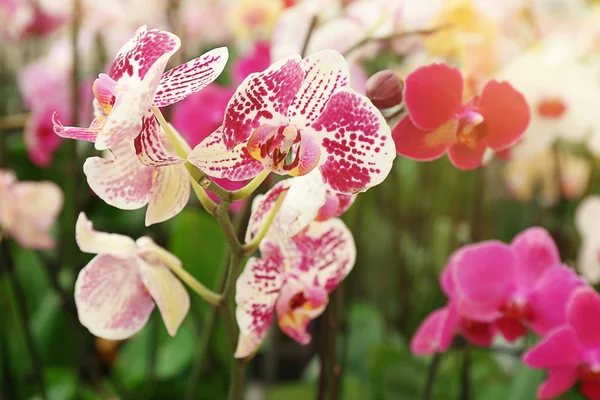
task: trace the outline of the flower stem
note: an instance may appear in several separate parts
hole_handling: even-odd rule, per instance
[[[268,232],[277,214],[280,209],[287,194],[287,192],[283,192],[277,199],[273,207],[270,211],[262,225],[261,229],[255,237],[249,242],[243,246],[243,251],[244,255],[249,255],[258,249],[261,242],[264,238]]]
[[[247,185],[240,189],[231,192],[231,201],[234,202],[245,198],[250,196],[264,181],[268,176],[270,174],[270,170],[266,169],[250,181]]]
[[[430,363],[423,399],[426,400],[431,400],[433,395],[433,391],[434,385],[439,367],[441,357],[441,353],[435,353]]]

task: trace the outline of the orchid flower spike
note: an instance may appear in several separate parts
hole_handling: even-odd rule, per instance
[[[303,176],[315,169],[320,170],[323,182],[330,190],[345,194],[362,192],[382,182],[390,172],[395,155],[394,145],[388,125],[380,112],[369,99],[350,89],[348,67],[343,56],[332,50],[322,50],[304,59],[296,54],[275,63],[263,72],[251,74],[241,84],[228,104],[222,126],[195,148],[188,158],[190,162],[212,177],[242,180],[253,178],[265,169],[282,175]]]
[[[80,321],[92,334],[106,339],[117,340],[131,337],[143,328],[156,304],[161,314],[167,330],[171,337],[175,335],[190,307],[190,298],[184,286],[172,273],[169,266],[174,265],[180,268],[181,262],[178,258],[156,244],[148,237],[143,237],[135,241],[126,236],[95,231],[84,213],[80,213],[76,226],[76,239],[81,251],[97,255],[80,271],[75,284],[75,301]]]

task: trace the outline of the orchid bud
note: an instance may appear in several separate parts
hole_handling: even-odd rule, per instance
[[[383,70],[374,74],[367,80],[366,87],[366,95],[378,109],[385,109],[393,107],[400,104],[403,100],[403,96],[404,82],[391,70]]]

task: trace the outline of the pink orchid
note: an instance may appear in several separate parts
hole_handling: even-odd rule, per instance
[[[459,313],[467,318],[482,322],[495,322],[499,330],[507,340],[511,341],[526,334],[525,324],[541,336],[565,321],[566,317],[565,303],[575,289],[585,284],[570,267],[562,266],[556,245],[548,232],[541,228],[530,228],[517,235],[510,246],[494,240],[466,246],[461,249],[453,256],[452,278],[456,294],[454,298]]]
[[[356,248],[351,233],[341,220],[334,218],[324,222],[313,222],[302,232],[289,239],[277,240],[265,239],[260,244],[261,258],[251,257],[236,284],[236,317],[241,332],[234,357],[243,358],[255,351],[266,335],[276,311],[280,328],[288,335],[301,344],[307,344],[311,338],[307,331],[308,324],[324,311],[328,300],[328,296],[350,271],[354,265],[356,254]]]
[[[600,360],[598,356],[600,352],[600,295],[590,287],[581,287],[572,295],[567,307],[567,319],[566,323],[547,334],[539,343],[528,351],[523,357],[523,362],[530,367],[548,370],[549,375],[547,380],[539,386],[537,394],[538,399],[550,399],[559,397],[578,381],[581,381],[581,393],[590,400],[600,399]]]
[[[0,34],[10,40],[18,41],[30,35],[36,34],[42,36],[46,35],[55,30],[66,22],[67,18],[56,17],[48,13],[35,2],[31,2],[26,0],[0,0],[0,27],[1,25]]]
[[[171,271],[172,266],[181,267],[181,262],[178,258],[157,245],[149,237],[143,237],[135,241],[126,236],[95,231],[85,214],[81,213],[77,221],[76,230],[76,240],[82,252],[97,254],[79,273],[75,286],[75,300],[80,321],[94,335],[107,339],[115,340],[124,339],[132,336],[143,328],[156,304],[159,309],[168,332],[171,336],[175,335],[190,307],[190,298],[184,286]]]
[[[135,139],[142,129],[142,120],[151,106],[164,107],[173,104],[202,89],[210,83],[222,72],[228,57],[227,48],[215,49],[197,58],[163,73],[169,58],[180,48],[180,39],[174,34],[154,29],[149,31],[144,26],[139,28],[134,37],[121,48],[114,60],[108,74],[101,74],[93,85],[97,113],[89,128],[65,127],[55,117],[55,132],[60,136],[80,140],[93,141],[97,150],[112,149],[124,141]]]
[[[279,61],[263,72],[252,74],[241,84],[227,107],[222,127],[197,146],[187,160],[211,176],[236,180],[253,178],[265,169],[284,175],[301,176],[318,167],[326,185],[336,192],[350,194],[361,192],[383,181],[391,169],[395,155],[389,128],[382,115],[368,99],[348,87],[349,73],[344,57],[335,51],[324,50],[302,60],[298,55]]]
[[[18,182],[13,173],[0,169],[0,237],[5,234],[12,238],[24,248],[37,249],[51,249],[55,243],[49,231],[54,224],[61,210],[63,202],[63,194],[59,187],[52,182]]]
[[[290,238],[298,234],[314,221],[325,221],[342,215],[354,202],[356,195],[345,195],[330,191],[323,184],[323,180],[318,170],[313,170],[309,174],[284,180],[276,184],[264,195],[257,196],[254,201],[246,235],[246,241],[250,241],[261,229],[279,197],[285,195],[279,210],[271,224],[267,236],[275,239]]]
[[[459,169],[473,169],[482,165],[484,153],[488,147],[496,151],[505,149],[515,144],[525,132],[530,120],[530,112],[525,98],[507,82],[489,81],[480,94],[463,104],[463,78],[459,70],[443,64],[434,64],[417,69],[406,78],[404,100],[408,115],[403,118],[392,131],[398,154],[417,160],[426,161],[437,159],[447,152],[452,163]]]
[[[250,52],[238,58],[232,65],[232,76],[234,84],[240,84],[251,74],[257,72],[261,72],[268,68],[271,64],[270,51],[270,45],[268,42],[260,41],[254,44]]]

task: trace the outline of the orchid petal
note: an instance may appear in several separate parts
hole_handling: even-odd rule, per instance
[[[135,243],[130,237],[122,235],[95,231],[93,227],[93,223],[89,221],[85,213],[81,212],[78,217],[76,224],[76,241],[81,251],[86,253],[97,254],[109,254],[115,257],[124,258],[131,257],[136,254],[136,247]]]
[[[140,274],[143,282],[159,309],[169,335],[174,336],[189,310],[190,306],[190,297],[183,285],[166,266],[152,258],[149,260],[140,261]]]
[[[321,115],[327,103],[334,93],[347,86],[349,81],[349,72],[347,62],[341,54],[333,50],[322,50],[306,58],[302,61],[304,70],[306,71],[303,81],[291,105],[287,114],[292,124],[299,128],[307,127],[314,123]]]
[[[389,127],[381,114],[366,97],[359,94],[348,88],[343,88],[332,95],[319,118],[312,125],[315,137],[322,140],[320,167],[325,183],[334,191],[345,194],[354,194],[365,191],[369,188],[382,182],[390,172],[396,154],[395,147]]]
[[[187,205],[190,195],[190,182],[187,169],[182,165],[172,165],[158,168],[156,172],[156,176],[153,181],[148,204],[145,221],[146,226],[165,221],[175,216]]]
[[[578,378],[578,369],[575,367],[568,367],[566,368],[557,368],[549,370],[549,374],[548,379],[541,384],[538,389],[537,394],[537,399],[552,399],[557,397],[566,392],[570,387],[574,385]]]
[[[552,369],[556,368],[575,367],[581,362],[581,348],[575,330],[569,326],[564,326],[551,332],[536,345],[525,353],[523,357],[523,362],[528,366],[534,368]]]
[[[347,211],[352,205],[356,199],[357,195],[348,195],[337,193],[331,191],[327,191],[326,196],[325,204],[320,208],[318,214],[316,218],[317,221],[325,221],[331,218],[338,217]]]
[[[579,271],[591,284],[597,284],[600,280],[600,238],[591,238],[589,239],[584,239],[579,249],[577,266]]]
[[[108,114],[111,110],[115,100],[115,96],[117,91],[117,82],[107,75],[102,73],[94,82],[92,88],[95,97],[96,103],[100,108],[104,114]]]
[[[531,119],[529,107],[526,100],[521,93],[514,89],[509,83],[505,82],[490,81],[483,89],[477,108],[483,117],[485,126],[485,132],[484,140],[487,145],[494,150],[499,150],[504,149],[516,143],[525,132]]]
[[[592,288],[586,286],[578,289],[573,295],[568,303],[567,314],[568,323],[573,329],[578,339],[582,346],[595,347],[600,347],[600,295]]]
[[[124,77],[134,78],[140,80],[144,79],[150,69],[155,65],[163,66],[159,68],[161,75],[168,60],[180,47],[180,39],[175,35],[171,33],[155,29],[147,30],[145,25],[138,29],[133,37],[125,44],[121,48],[118,52],[112,64],[108,75],[113,79],[118,82]]]
[[[250,258],[244,270],[236,282],[236,317],[240,332],[238,344],[234,356],[238,358],[246,357],[258,347],[264,338],[271,324],[275,311],[275,306],[283,281],[283,258],[273,245],[273,251],[267,255],[263,254],[263,258]]]
[[[120,259],[104,253],[93,258],[79,273],[75,286],[75,301],[80,322],[96,336],[112,340],[124,339],[132,336],[144,327],[154,307],[154,303],[150,295],[147,291],[138,273],[137,258]]]
[[[527,329],[519,319],[511,317],[504,316],[496,320],[494,323],[504,338],[509,342],[513,342],[527,334]]]
[[[140,134],[135,138],[134,143],[137,156],[139,160],[143,165],[150,166],[164,166],[185,163],[185,160],[175,155],[175,151],[166,135],[162,130],[152,113],[149,109],[142,121],[142,129]],[[176,133],[181,145],[186,149],[188,154],[191,150],[183,138]]]
[[[429,161],[434,160],[442,156],[450,147],[454,142],[456,137],[458,126],[458,120],[453,118],[436,129],[429,132],[419,129],[412,121],[409,116],[405,116],[393,129],[392,133],[396,148],[397,153],[408,158],[421,161]]]
[[[600,220],[600,196],[594,195],[587,197],[581,201],[577,208],[575,215],[575,224],[581,235],[585,237],[597,235],[598,229],[597,221]]]
[[[518,260],[518,266],[516,272],[516,278],[521,287],[528,288],[532,287],[543,275],[547,271],[551,268],[561,264],[559,252],[555,242],[548,232],[544,229],[539,227],[534,227],[525,230],[515,237],[511,245],[517,256]]]
[[[451,146],[448,153],[450,160],[455,167],[464,170],[471,170],[479,167],[483,165],[483,160],[486,149],[485,143],[479,140],[472,143],[474,144],[469,145],[458,143]]]
[[[84,164],[83,169],[89,185],[96,194],[109,205],[126,210],[138,209],[147,204],[150,196],[154,168],[143,166],[139,161],[135,153],[133,141],[123,141],[116,147],[111,149],[113,159],[105,159],[97,157],[88,158]]]
[[[410,74],[406,80],[404,99],[406,107],[412,121],[417,128],[427,131],[435,130],[452,118],[459,110],[462,105],[463,87],[463,79],[460,71],[445,64],[433,64],[419,68]]]
[[[444,352],[451,346],[453,338],[458,328],[459,320],[459,316],[449,305],[431,312],[420,325],[411,340],[410,347],[412,353],[418,355],[429,355]]]
[[[253,178],[265,169],[262,163],[251,156],[248,152],[245,143],[241,143],[237,145],[230,151],[226,149],[221,128],[219,128],[197,146],[194,149],[188,156],[188,161],[212,177],[228,179],[234,181],[239,181]]]
[[[586,397],[588,399],[600,399],[600,382],[594,381],[583,381],[581,384],[580,390],[582,395]]]
[[[64,127],[58,118],[58,114],[55,112],[52,117],[54,132],[59,136],[65,138],[86,141],[91,142],[95,142],[98,135],[102,130],[102,126],[104,125],[106,118],[105,116],[96,116],[88,128],[74,127]]]
[[[254,200],[253,209],[248,225],[245,241],[249,242],[261,229],[279,196],[286,192],[286,196],[269,230],[268,235],[278,238],[289,238],[295,235],[305,228],[314,220],[325,201],[326,192],[320,172],[316,170],[304,176],[292,178],[279,182],[263,196],[259,196]]]
[[[461,335],[470,342],[481,347],[487,347],[491,346],[497,331],[495,324],[491,322],[483,322],[471,320],[463,317],[460,321],[459,326]]]
[[[212,50],[195,59],[171,69],[163,74],[156,92],[156,96],[154,97],[153,106],[160,107],[165,107],[180,101],[188,96],[201,90],[214,81],[223,71],[227,62],[229,54],[227,47],[221,47]]]
[[[232,151],[237,144],[245,142],[251,134],[253,130],[264,124],[278,125],[287,121],[286,117],[291,103],[302,84],[304,74],[300,56],[296,55],[287,58],[273,64],[263,72],[251,74],[241,83],[228,105],[223,122],[223,136],[225,148]]]

